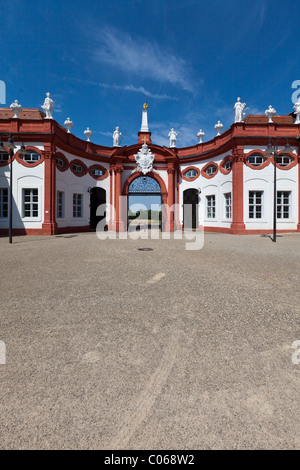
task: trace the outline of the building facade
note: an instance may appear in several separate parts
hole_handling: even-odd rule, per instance
[[[270,233],[273,227],[274,175],[274,157],[265,153],[270,138],[280,137],[277,165],[277,232],[291,232],[300,231],[300,162],[299,143],[300,124],[295,124],[295,115],[273,116],[273,122],[268,122],[267,116],[249,115],[241,122],[236,122],[227,130],[209,141],[185,148],[159,146],[152,142],[147,119],[147,109],[143,109],[142,126],[134,145],[105,147],[78,138],[38,109],[23,109],[16,118],[11,108],[0,108],[0,135],[3,146],[0,155],[0,234],[8,233],[10,170],[10,157],[7,142],[11,133],[16,147],[13,156],[13,234],[49,235],[95,229],[100,220],[107,229],[119,231],[127,230],[128,207],[123,207],[131,193],[132,183],[139,178],[155,180],[162,202],[170,209],[163,214],[162,230],[174,231],[184,226],[184,204],[192,204],[192,228],[197,228],[199,224],[198,212],[199,202],[203,203],[204,213],[202,221],[205,230],[236,234],[259,233]],[[106,204],[106,212],[99,215],[97,209],[100,204]],[[137,155],[141,155],[145,152],[144,166],[139,165]],[[289,154],[284,153],[287,138],[290,146]],[[20,152],[22,142],[25,146],[26,154]]]

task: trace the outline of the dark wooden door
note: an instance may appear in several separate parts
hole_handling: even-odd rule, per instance
[[[106,213],[102,216],[97,216],[96,214],[98,207],[102,204],[106,204],[106,191],[102,188],[95,187],[90,189],[90,229],[92,230],[96,230],[96,228],[99,222],[105,218],[106,218]]]
[[[183,200],[184,208],[183,212],[184,220],[184,228],[188,228],[195,229],[198,227],[198,190],[194,188],[192,188],[184,191],[183,196]],[[191,209],[191,217],[189,214]],[[190,209],[187,209],[189,205]]]

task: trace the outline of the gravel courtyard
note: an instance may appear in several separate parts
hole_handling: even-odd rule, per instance
[[[300,338],[299,318],[300,302],[300,234],[279,235],[276,245],[266,236],[235,236],[224,234],[205,234],[205,247],[198,251],[185,251],[185,240],[99,240],[93,232],[47,237],[16,237],[10,247],[6,238],[0,238],[1,271],[0,338],[6,345],[6,365],[0,365],[0,447],[4,449],[252,449],[299,449],[299,382],[300,366],[292,363],[292,343]],[[139,251],[149,247],[154,251]]]

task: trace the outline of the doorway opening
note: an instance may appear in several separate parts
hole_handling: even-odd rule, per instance
[[[94,187],[90,189],[90,230],[95,231],[99,222],[104,219],[106,219],[106,211],[103,216],[98,216],[96,215],[98,207],[103,204],[106,204],[106,191],[102,188],[96,187]]]
[[[183,194],[183,225],[184,229],[198,229],[198,204],[199,194],[198,189],[192,188],[184,191]]]
[[[162,230],[162,197],[160,185],[154,178],[147,176],[141,176],[133,180],[128,189],[128,230],[133,231],[143,229],[155,229]]]

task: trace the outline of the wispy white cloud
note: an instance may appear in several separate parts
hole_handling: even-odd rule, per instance
[[[183,89],[193,93],[194,88],[188,72],[189,68],[189,64],[182,58],[158,45],[154,40],[149,41],[142,38],[133,39],[128,33],[122,33],[118,30],[106,27],[100,32],[96,32],[96,41],[99,43],[94,52],[94,59],[102,63],[105,63],[127,72],[135,73],[140,77],[142,76],[181,87]]]
[[[64,77],[65,80],[71,81],[88,85],[97,86],[104,89],[112,89],[137,93],[140,93],[147,97],[155,99],[167,100],[171,100],[178,101],[177,97],[165,94],[160,94],[151,92],[151,91],[146,89],[142,86],[137,87],[131,84],[124,85],[120,85],[112,83],[106,83],[85,79],[78,79],[74,77],[68,78]]]

